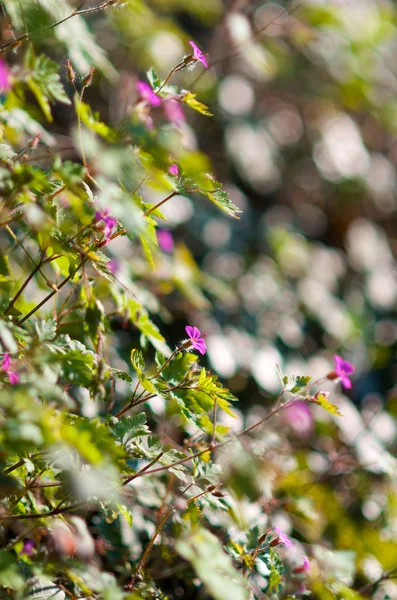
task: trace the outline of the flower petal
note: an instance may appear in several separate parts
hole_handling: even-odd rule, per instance
[[[194,337],[194,329],[196,329],[192,326],[189,326],[189,325],[185,327],[185,330],[190,339]]]
[[[200,338],[200,339],[193,343],[193,347],[197,350],[203,355],[206,353],[207,349],[206,343],[204,339]]]
[[[2,366],[3,370],[7,372],[8,372],[10,365],[10,355],[7,353],[5,353],[3,357]]]
[[[351,381],[350,380],[347,375],[343,375],[341,378],[341,382],[344,388],[347,389],[351,389],[352,385]]]
[[[13,385],[18,384],[20,381],[19,375],[16,373],[9,371],[8,373],[10,384]]]
[[[202,63],[205,67],[206,68],[208,68],[208,64],[205,57],[204,53],[201,50],[193,41],[189,41],[189,43],[192,47],[194,52],[194,58]]]

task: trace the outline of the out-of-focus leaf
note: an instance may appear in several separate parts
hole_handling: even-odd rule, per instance
[[[177,540],[176,547],[177,552],[186,560],[191,563],[201,581],[202,580],[212,597],[218,600],[249,600],[249,594],[245,581],[241,574],[234,567],[231,558],[224,551],[218,538],[205,529],[198,529]]]

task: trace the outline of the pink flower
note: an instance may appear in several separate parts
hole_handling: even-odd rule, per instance
[[[9,71],[8,67],[5,62],[1,59],[0,60],[0,93],[6,93],[10,88],[11,87],[9,79]]]
[[[115,275],[118,272],[119,268],[119,264],[117,260],[113,259],[111,259],[108,263],[107,261],[107,266],[110,272]]]
[[[137,89],[139,94],[143,100],[153,107],[157,107],[161,105],[161,99],[154,93],[152,89],[148,84],[144,82],[138,81],[137,85]]]
[[[208,68],[208,64],[206,60],[206,55],[201,50],[193,41],[189,41],[189,44],[192,46],[194,53],[193,55],[196,60],[202,62],[202,64],[206,67],[204,68]]]
[[[106,208],[103,212],[97,211],[94,219],[97,221],[103,221],[105,224],[103,231],[107,242],[109,242],[112,232],[113,227],[117,226],[117,219],[111,216],[110,215],[110,211]]]
[[[20,379],[18,374],[10,370],[10,365],[11,361],[9,353],[5,353],[3,357],[2,366],[3,371],[8,375],[10,384],[13,385],[19,383]]]
[[[312,433],[314,425],[314,420],[311,411],[306,402],[300,401],[296,401],[284,411],[285,419],[291,428],[297,435],[306,437]]]
[[[277,534],[278,539],[278,543],[281,543],[285,545],[285,547],[289,548],[293,548],[293,544],[290,538],[285,534],[284,534],[278,526],[273,527]]]
[[[342,384],[345,389],[349,389],[353,386],[348,376],[352,374],[355,370],[354,366],[350,362],[343,360],[340,356],[336,355],[334,356],[335,366],[335,370],[336,376],[340,378]]]
[[[25,540],[21,552],[18,554],[22,555],[26,554],[28,557],[32,556],[34,547],[35,547],[35,543],[33,540],[29,539],[27,540]]]
[[[164,252],[168,253],[172,253],[172,252],[174,248],[174,242],[173,237],[170,231],[164,229],[161,229],[157,230],[157,237],[159,245],[159,246]]]
[[[179,172],[179,170],[177,164],[176,165],[175,163],[171,165],[169,169],[169,173],[174,176],[178,176]]]
[[[186,120],[185,116],[180,103],[173,98],[166,100],[163,104],[164,112],[168,121],[176,125],[182,122],[185,122]]]
[[[302,565],[299,566],[294,569],[293,572],[295,574],[300,574],[308,572],[310,569],[310,564],[307,556],[304,556]]]
[[[205,340],[198,328],[191,326],[185,326],[185,330],[190,339],[191,346],[198,351],[203,355],[205,354],[207,349]]]

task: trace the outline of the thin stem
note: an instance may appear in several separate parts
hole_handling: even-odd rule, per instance
[[[140,476],[148,470],[157,462],[159,461],[162,456],[163,456],[164,452],[160,452],[154,459],[139,471],[133,475],[127,478],[122,484],[124,486],[135,479],[136,478]]]
[[[98,12],[107,8],[112,5],[115,5],[118,0],[107,0],[102,4],[98,6],[85,9],[80,8],[76,9],[68,16],[40,30],[36,35],[39,35],[66,22],[72,18],[79,15],[89,14],[93,13]]]
[[[217,399],[216,397],[214,402],[213,417],[213,429],[211,442],[211,446],[214,446],[215,442],[216,433],[216,429],[217,403]]]
[[[28,33],[27,28],[24,11],[23,12],[22,4],[22,0],[19,0],[19,2],[20,10],[24,27],[25,34],[26,33]]]
[[[17,323],[18,326],[20,326],[36,312],[61,289],[72,279],[72,275],[67,276],[59,285],[56,290],[54,290],[51,292],[37,305],[26,315],[19,321]],[[80,264],[76,270],[76,271],[80,268],[82,264]]]
[[[61,508],[61,504],[63,504],[62,500],[61,503],[54,509],[48,512],[40,513],[36,513],[20,515],[11,515],[13,514],[5,515],[0,515],[0,520],[11,520],[34,519],[38,519],[53,516],[79,508],[87,504],[86,502],[82,502],[74,504]]]
[[[33,34],[26,31],[25,33],[9,42],[0,46],[0,53],[4,53],[17,47],[26,41],[37,36],[39,36],[43,33],[60,25],[66,22],[75,16],[88,14],[98,12],[116,4],[117,0],[108,0],[102,4],[98,6],[85,9],[80,8],[75,10],[68,16],[44,28]]]
[[[145,212],[143,216],[146,217],[148,216],[158,208],[173,197],[178,194],[178,192],[174,190],[174,191],[161,201],[155,205]]]
[[[183,63],[179,63],[177,66],[172,69],[164,81],[159,88],[156,93],[158,94],[166,85],[176,70],[178,70],[178,68],[180,68]]]
[[[132,400],[122,409],[115,415],[114,414],[115,418],[119,418],[129,410],[155,397],[158,394],[154,393],[142,398],[135,402]],[[163,391],[168,392],[177,390],[190,389],[196,389],[198,388],[178,385],[174,387]]]
[[[294,398],[282,406],[271,411],[262,419],[253,425],[247,428],[234,436],[216,444],[211,444],[206,448],[183,459],[181,459],[169,465],[150,470],[145,472],[144,475],[150,475],[159,472],[165,471],[169,469],[192,460],[204,454],[215,450],[230,443],[263,424],[279,412],[289,407],[294,402]]]
[[[148,559],[149,555],[156,540],[166,522],[172,513],[174,509],[173,505],[165,514],[158,525],[148,545],[137,566],[135,574],[132,578],[129,584],[125,585],[125,589],[129,591],[133,590],[135,586],[136,577],[142,572]]]
[[[174,350],[174,351],[169,357],[163,364],[160,368],[156,373],[156,374],[149,378],[152,379],[156,379],[164,369],[169,363],[176,355],[178,353],[181,351],[181,348],[179,347]]]

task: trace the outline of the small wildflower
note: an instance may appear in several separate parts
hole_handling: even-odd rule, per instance
[[[5,353],[3,357],[2,366],[3,371],[8,375],[10,384],[13,385],[19,383],[20,379],[18,374],[10,370],[10,363],[11,361],[9,353]]]
[[[35,544],[34,540],[29,539],[24,542],[20,555],[24,555],[25,554],[30,557],[31,555],[32,557],[34,546],[35,548]]]
[[[163,229],[159,229],[158,231],[157,229],[157,237],[159,246],[164,252],[168,253],[172,253],[172,252],[174,248],[174,240],[171,232],[167,230]]]
[[[349,376],[355,371],[355,367],[349,362],[337,355],[334,356],[335,366],[335,370],[327,375],[328,379],[335,379],[339,378],[342,384],[345,389],[351,389],[352,385]]]
[[[6,93],[10,88],[11,87],[9,77],[9,69],[5,62],[1,59],[0,60],[0,93]]]
[[[289,548],[293,548],[293,544],[290,538],[285,534],[284,534],[278,526],[274,526],[273,528],[277,534],[278,543],[281,543],[285,545],[285,547]]]
[[[164,102],[163,106],[165,115],[169,122],[177,125],[181,123],[186,121],[185,115],[182,108],[180,103],[174,99],[170,98]]]
[[[176,165],[175,163],[171,165],[169,169],[169,173],[174,176],[178,176],[179,172],[179,170],[177,164]]]
[[[138,80],[137,87],[138,92],[142,99],[150,105],[154,107],[158,107],[161,103],[161,99],[155,94],[150,86],[144,82]]]
[[[297,435],[306,437],[312,433],[314,426],[314,420],[311,411],[306,402],[301,401],[297,401],[285,410],[284,415],[285,420],[291,428]]]
[[[208,68],[208,64],[206,58],[207,55],[204,55],[204,54],[201,50],[193,41],[189,41],[189,44],[192,46],[194,54],[193,55],[196,60],[202,62],[202,64],[206,67],[204,68]]]
[[[298,574],[307,573],[310,569],[310,563],[307,556],[304,556],[303,559],[302,565],[301,565],[297,567],[293,570],[293,573]]]
[[[111,259],[107,264],[107,266],[110,272],[114,275],[118,272],[119,268],[119,263],[117,260],[113,259]]]
[[[106,208],[103,212],[97,211],[95,218],[96,221],[102,221],[106,224],[103,230],[107,243],[109,241],[112,233],[113,227],[117,226],[117,219],[111,216],[110,215],[110,211]]]
[[[205,335],[202,336],[198,328],[191,326],[185,326],[185,330],[190,339],[191,346],[198,351],[203,355],[205,354],[207,349],[205,339],[204,340]]]

